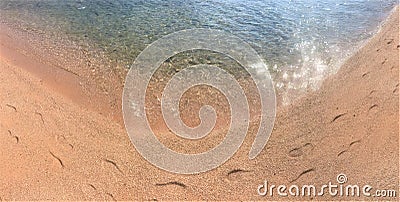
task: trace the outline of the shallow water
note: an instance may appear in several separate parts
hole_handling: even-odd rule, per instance
[[[95,47],[103,50],[112,58],[127,67],[148,44],[165,35],[179,30],[202,27],[220,29],[234,34],[252,45],[261,55],[273,73],[274,80],[278,89],[284,89],[282,94],[286,94],[287,100],[291,99],[289,95],[296,96],[293,90],[300,91],[317,88],[324,77],[336,71],[341,62],[375,32],[379,24],[386,18],[390,11],[396,4],[397,0],[317,0],[313,1],[305,0],[285,0],[277,1],[269,0],[241,1],[237,0],[195,1],[172,0],[168,1],[156,0],[78,0],[74,1],[66,0],[1,0],[0,5],[1,18],[17,22],[48,31],[56,35],[65,35],[76,41],[92,43]]]

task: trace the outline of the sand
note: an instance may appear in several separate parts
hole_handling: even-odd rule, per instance
[[[350,184],[362,186],[367,184],[373,187],[372,194],[377,189],[397,190],[399,196],[399,12],[397,8],[375,36],[343,64],[338,73],[325,80],[320,89],[307,95],[288,106],[279,108],[273,133],[265,149],[255,160],[248,160],[247,155],[252,139],[248,138],[233,158],[218,168],[205,173],[193,175],[179,175],[166,172],[155,167],[146,161],[136,152],[120,120],[103,111],[119,110],[119,106],[112,108],[108,101],[109,97],[96,97],[87,93],[80,84],[84,78],[70,71],[60,70],[21,51],[24,46],[14,46],[19,37],[2,32],[0,47],[0,153],[0,200],[165,200],[169,199],[182,200],[308,200],[312,199],[325,200],[365,200],[376,199],[395,200],[392,196],[388,198],[329,196],[280,197],[276,193],[272,196],[259,196],[256,189],[267,180],[270,185],[298,185],[311,184],[317,187],[331,182],[337,184],[336,175],[343,173],[349,178],[345,185]]]

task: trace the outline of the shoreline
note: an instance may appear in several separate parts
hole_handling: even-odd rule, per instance
[[[1,49],[0,58],[9,64],[19,66],[40,79],[46,85],[55,91],[62,94],[67,98],[73,101],[77,104],[88,108],[114,120],[123,125],[122,117],[120,113],[115,114],[115,111],[121,111],[121,103],[116,100],[122,96],[123,78],[126,73],[125,69],[119,68],[109,60],[105,54],[98,50],[88,50],[87,48],[77,45],[72,41],[61,39],[57,40],[50,37],[45,34],[26,31],[21,28],[17,28],[2,21],[0,24],[0,51]]]
[[[18,64],[22,67],[36,76],[42,79],[44,83],[54,90],[64,95],[79,105],[87,107],[116,121],[123,127],[123,119],[121,113],[114,114],[117,111],[122,112],[121,99],[124,82],[128,69],[121,67],[104,53],[85,42],[85,46],[77,45],[77,42],[69,39],[65,36],[51,37],[44,32],[35,29],[31,30],[26,27],[20,27],[13,22],[0,21],[0,49],[7,54],[0,54],[1,59],[15,65],[16,58],[21,61],[34,62],[35,69],[26,64]],[[278,108],[288,108],[302,98],[307,96],[318,90],[327,78],[334,76],[341,68],[346,61],[367,44],[380,30],[383,25],[388,19],[388,17],[372,32],[374,34],[368,39],[360,42],[352,52],[351,50],[346,58],[341,59],[334,71],[324,76],[315,89],[311,86],[306,89],[296,90],[293,91],[289,89],[283,90],[276,89],[278,104]],[[389,16],[393,14],[398,6],[395,6],[388,15]],[[290,98],[286,96],[290,94],[295,94],[297,98]],[[290,100],[288,104],[284,99],[285,97]],[[55,74],[58,78],[52,78]],[[52,45],[47,45],[50,43],[55,43]]]
[[[273,184],[323,184],[329,181],[335,182],[338,173],[346,173],[351,184],[369,184],[376,188],[398,190],[399,184],[399,112],[399,30],[398,7],[397,5],[378,32],[346,61],[335,74],[328,77],[317,91],[311,92],[287,106],[279,108],[273,133],[263,152],[253,161],[246,158],[253,139],[247,138],[241,148],[233,158],[218,168],[203,174],[189,176],[167,173],[147,163],[134,149],[117,115],[111,112],[120,110],[117,98],[121,87],[118,80],[119,73],[110,73],[109,78],[117,87],[115,92],[98,96],[102,89],[92,88],[96,82],[82,81],[91,75],[87,72],[72,73],[65,69],[55,69],[18,51],[20,47],[3,39],[8,35],[1,32],[0,78],[4,81],[0,84],[0,134],[2,161],[7,163],[0,165],[0,200],[66,199],[75,200],[127,200],[131,199],[153,200],[193,199],[202,200],[275,200],[302,199],[333,200],[331,196],[275,198],[259,197],[256,192],[257,186],[267,180]],[[367,200],[372,198],[349,197],[348,200]],[[249,133],[255,132],[256,127],[252,126]],[[58,80],[53,75],[58,75],[62,79]],[[191,150],[190,146],[182,150]],[[112,84],[107,89],[114,89]]]

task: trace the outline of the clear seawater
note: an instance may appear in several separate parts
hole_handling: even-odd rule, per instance
[[[377,31],[379,25],[388,15],[393,7],[398,4],[398,0],[256,0],[252,1],[238,0],[186,0],[171,0],[167,1],[159,0],[0,0],[0,17],[4,19],[14,21],[55,33],[65,35],[76,41],[88,41],[125,66],[129,65],[146,46],[161,37],[170,33],[184,29],[197,28],[209,28],[220,29],[231,33],[241,38],[250,44],[262,56],[274,75],[277,88],[292,89],[301,89],[316,88],[325,76],[337,70],[338,65],[350,54]]]

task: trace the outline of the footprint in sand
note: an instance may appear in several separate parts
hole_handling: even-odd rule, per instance
[[[295,158],[301,156],[310,152],[314,147],[311,143],[307,143],[305,144],[300,147],[295,148],[289,151],[288,155]]]
[[[379,111],[378,108],[379,106],[376,104],[374,104],[370,106],[368,110],[368,114],[372,114],[370,113],[374,114],[378,112]]]
[[[17,108],[14,106],[10,104],[6,104],[6,108],[7,107],[11,109],[15,112],[17,112]]]
[[[352,141],[349,145],[348,148],[342,151],[337,154],[338,157],[350,151],[350,148],[354,146],[353,145],[360,143],[361,143],[361,140],[354,140],[356,141]]]

